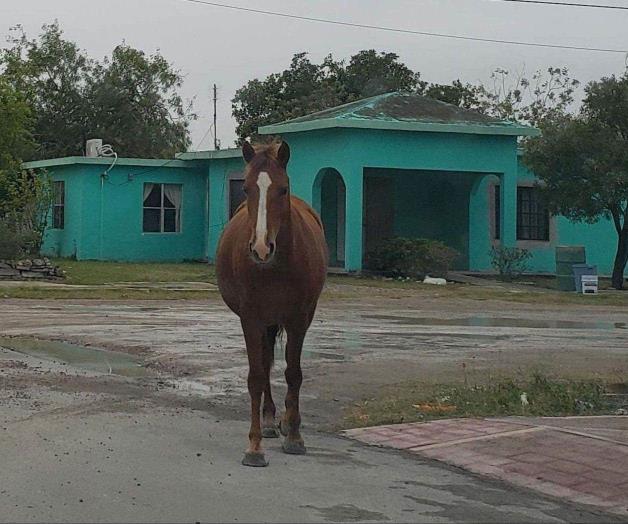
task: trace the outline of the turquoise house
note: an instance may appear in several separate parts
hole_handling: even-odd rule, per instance
[[[575,224],[559,216],[550,216],[539,198],[534,175],[521,164],[517,146],[519,138],[539,134],[534,128],[496,119],[415,94],[389,93],[258,129],[261,135],[280,135],[291,146],[290,176],[292,193],[311,203],[321,213],[330,250],[330,265],[352,272],[365,268],[368,253],[384,239],[395,235],[439,239],[459,251],[458,270],[490,271],[490,248],[497,244],[527,248],[534,254],[530,267],[534,272],[555,272],[555,247],[559,245],[585,245],[588,263],[598,265],[601,274],[611,274],[616,235],[612,224],[604,219],[594,224]],[[147,261],[212,260],[222,231],[242,197],[243,162],[239,149],[180,153],[170,160],[76,157],[29,162],[27,168],[48,170],[55,183],[55,203],[44,245],[45,254],[82,259]]]

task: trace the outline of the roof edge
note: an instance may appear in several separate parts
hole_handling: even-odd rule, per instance
[[[178,159],[184,161],[195,160],[218,159],[236,158],[242,156],[241,148],[228,148],[230,149],[218,150],[198,151],[194,151],[178,153],[174,156]]]
[[[523,136],[540,136],[540,131],[534,127],[516,124],[494,125],[459,123],[416,122],[364,120],[345,120],[334,118],[323,119],[303,122],[273,124],[260,127],[257,132],[262,135],[301,132],[319,129],[332,128],[352,128],[409,131],[492,135]]]
[[[93,157],[71,156],[69,157],[64,157],[25,162],[21,166],[26,169],[33,169],[81,164],[84,165],[112,165],[115,159],[111,157]],[[126,165],[129,166],[174,168],[188,168],[192,166],[179,159],[152,159],[130,158],[118,158],[115,163],[116,166]]]

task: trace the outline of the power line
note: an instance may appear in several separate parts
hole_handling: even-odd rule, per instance
[[[205,0],[179,0],[184,2],[240,11],[292,19],[357,28],[370,29],[404,34],[408,34],[478,42],[494,43],[523,46],[560,49],[598,52],[619,53],[624,54],[628,52],[627,50],[623,50],[610,48],[601,48],[578,46],[507,40],[449,34],[414,30],[388,27],[329,19],[296,15],[287,13],[263,10],[237,6]]]
[[[605,9],[624,10],[628,10],[628,6],[624,6],[601,4],[593,4],[573,2],[564,2],[548,0],[499,0],[497,1],[518,3],[537,4],[550,5],[571,7],[594,8]]]

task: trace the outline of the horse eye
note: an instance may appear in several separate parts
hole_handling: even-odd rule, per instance
[[[279,194],[282,195],[282,196],[287,194],[288,193],[288,189],[284,187],[280,189]]]

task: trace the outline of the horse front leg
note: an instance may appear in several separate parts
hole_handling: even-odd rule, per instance
[[[251,422],[249,434],[249,446],[242,461],[244,466],[262,467],[268,465],[261,446],[262,435],[260,414],[262,394],[267,383],[264,365],[264,339],[265,331],[263,327],[251,322],[247,322],[243,320],[242,324],[246,345],[249,364],[248,387],[251,404]]]
[[[274,360],[274,351],[276,339],[279,330],[279,326],[271,326],[266,329],[266,335],[264,339],[264,367],[266,379],[266,383],[264,391],[263,404],[262,434],[263,438],[278,438],[279,434],[275,420],[276,408],[272,397],[270,376]]]
[[[288,388],[285,403],[286,410],[280,424],[281,433],[286,437],[281,447],[285,453],[292,454],[306,454],[306,449],[303,439],[300,433],[301,418],[299,408],[299,395],[302,382],[301,355],[303,343],[308,326],[295,327],[287,328],[286,366],[285,376]]]

